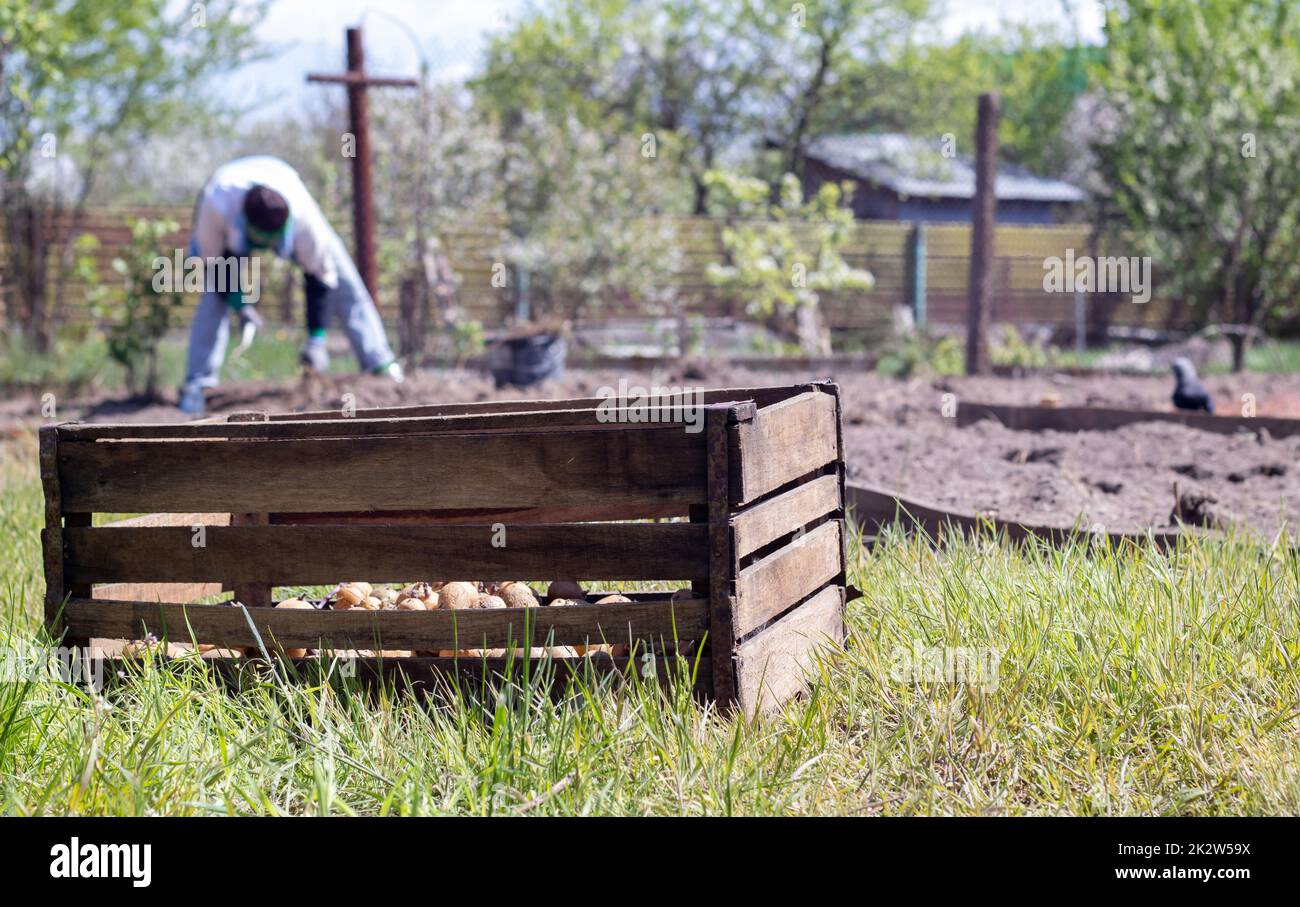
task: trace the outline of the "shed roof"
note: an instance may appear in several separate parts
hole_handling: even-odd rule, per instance
[[[809,145],[806,156],[862,180],[880,185],[900,195],[951,198],[973,198],[975,189],[975,168],[973,158],[965,155],[943,156],[941,139],[932,140],[894,133],[858,133],[817,137]],[[1085,192],[1070,183],[1035,175],[1021,167],[1000,162],[994,192],[999,200],[1024,200],[1051,203],[1075,203],[1085,200]]]

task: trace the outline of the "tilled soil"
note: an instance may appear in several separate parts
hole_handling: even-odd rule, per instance
[[[789,383],[832,376],[844,390],[848,477],[951,510],[995,513],[1004,519],[1063,526],[1078,524],[1118,532],[1170,525],[1176,491],[1211,498],[1207,509],[1221,521],[1268,533],[1300,525],[1300,436],[1280,439],[1254,433],[1226,436],[1168,423],[1141,423],[1106,432],[1019,432],[987,420],[962,429],[945,414],[945,402],[960,400],[1036,405],[1047,400],[1063,405],[1088,405],[1168,410],[1173,381],[1162,378],[1046,375],[1023,378],[954,378],[899,381],[862,373],[812,374],[785,371],[760,373],[702,361],[660,371],[576,370],[536,388],[496,390],[487,375],[462,371],[420,372],[399,386],[379,377],[331,376],[308,385],[257,383],[232,384],[213,393],[212,414],[243,410],[294,411],[343,407],[348,393],[357,407],[499,399],[537,399],[592,396],[622,380],[641,386],[734,387]],[[1247,374],[1206,379],[1220,413],[1239,414],[1244,394],[1253,395],[1257,414],[1300,417],[1300,375]],[[94,421],[175,421],[179,415],[170,401],[149,406],[101,398],[61,402],[58,418]],[[12,432],[26,430],[39,415],[40,400],[22,397],[0,404],[0,423]]]

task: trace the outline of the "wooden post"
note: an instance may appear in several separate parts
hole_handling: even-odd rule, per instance
[[[1081,353],[1085,351],[1086,347],[1087,324],[1086,309],[1086,299],[1082,291],[1076,289],[1074,296],[1074,321],[1075,341],[1074,346],[1076,351]]]
[[[234,600],[250,607],[267,607],[273,604],[273,586],[269,583],[236,583],[231,586]],[[231,513],[230,526],[241,526],[269,525],[270,519],[269,513]],[[228,415],[227,423],[268,422],[269,418],[267,412],[238,412]],[[232,481],[239,481],[239,476],[232,476]],[[256,443],[256,439],[250,439],[250,443]]]
[[[987,338],[992,292],[995,218],[996,214],[997,136],[1000,102],[997,92],[980,94],[978,105],[975,194],[972,205],[972,233],[968,295],[966,360],[966,374],[986,373],[989,369]]]
[[[348,93],[350,130],[353,138],[353,211],[357,269],[372,298],[377,298],[377,272],[374,235],[375,219],[373,206],[370,147],[368,124],[367,89],[371,87],[416,87],[420,84],[414,79],[376,78],[366,74],[361,28],[346,28],[346,72],[340,75],[328,74],[309,74],[306,79],[311,82],[344,84]]]
[[[925,327],[926,317],[926,230],[924,222],[918,222],[913,225],[908,237],[907,256],[909,300],[912,312],[914,326],[918,329]]]
[[[732,542],[731,511],[729,430],[735,411],[732,406],[705,407],[705,427],[707,439],[707,482],[710,567],[709,572],[710,622],[709,633],[714,699],[722,709],[731,709],[737,701],[735,658],[734,607],[738,566]]]
[[[423,337],[420,328],[417,300],[418,288],[415,278],[408,276],[402,279],[399,291],[399,356],[406,360],[414,367],[418,358]]]
[[[53,425],[44,425],[39,430],[39,460],[45,501],[44,522],[42,541],[46,582],[46,592],[44,605],[45,625],[51,637],[57,640],[62,633],[62,623],[60,614],[64,599],[63,566],[62,513],[57,456],[58,448],[57,428]]]

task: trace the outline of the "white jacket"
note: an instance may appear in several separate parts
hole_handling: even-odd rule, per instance
[[[197,204],[191,238],[191,254],[206,258],[220,256],[227,250],[243,256],[251,251],[246,235],[243,206],[246,193],[254,184],[261,184],[279,193],[287,200],[291,217],[281,246],[274,250],[278,257],[287,258],[332,289],[338,286],[339,266],[336,256],[343,253],[341,244],[296,171],[282,160],[271,156],[251,156],[232,161],[217,169],[205,184]]]

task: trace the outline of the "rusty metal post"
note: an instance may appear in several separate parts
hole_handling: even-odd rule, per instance
[[[972,209],[972,232],[969,273],[966,357],[966,374],[986,373],[989,368],[987,338],[994,277],[993,268],[995,218],[996,209],[997,140],[1000,100],[996,91],[979,95],[976,145],[976,183]]]
[[[377,274],[370,139],[366,90],[371,87],[416,87],[420,84],[414,79],[394,78],[371,78],[366,75],[361,27],[346,28],[346,57],[347,71],[341,75],[309,74],[306,79],[311,82],[344,84],[348,92],[349,128],[353,138],[353,158],[352,163],[354,236],[357,269],[371,296],[377,300]]]

